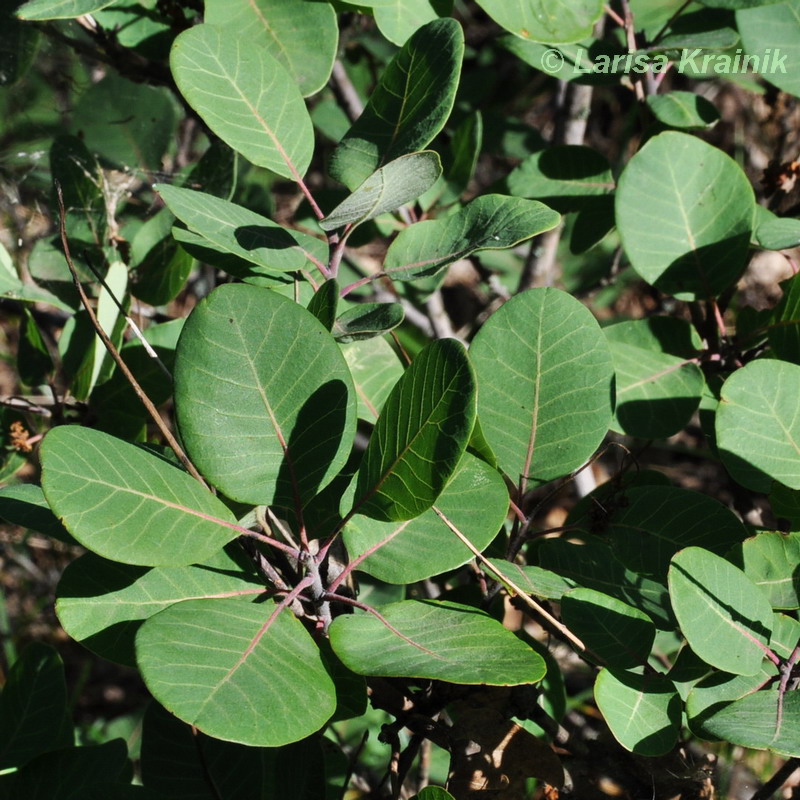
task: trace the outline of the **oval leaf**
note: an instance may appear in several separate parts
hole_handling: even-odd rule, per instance
[[[189,103],[220,138],[256,165],[265,167],[288,179],[297,179],[306,172],[313,152],[313,128],[300,91],[284,66],[263,47],[258,47],[250,38],[234,36],[227,30],[202,23],[185,31],[176,38],[171,51],[170,64],[178,88]]]
[[[677,743],[681,720],[681,704],[680,697],[671,681],[661,675],[655,674],[642,675],[618,669],[605,668],[600,671],[595,684],[594,695],[598,706],[618,742],[629,751],[646,756],[657,756],[667,754]]]
[[[442,168],[438,154],[433,151],[421,151],[402,156],[390,162],[372,174],[326,217],[318,223],[323,230],[330,231],[348,224],[356,225],[386,212],[392,211],[414,200],[434,185],[441,174]]]
[[[288,610],[279,611],[274,601],[255,605],[234,597],[180,601],[147,620],[136,636],[137,662],[149,690],[164,707],[212,737],[254,746],[276,747],[304,738],[319,729],[332,716],[336,705],[335,688],[323,664],[320,653],[306,629]]]
[[[512,4],[505,0],[478,0],[478,4],[500,25],[521,38],[550,44],[576,42],[591,35],[595,23],[602,14],[603,6],[602,0],[524,0]]]
[[[331,643],[335,652],[346,666],[358,674],[436,679],[460,684],[515,685],[540,681],[546,673],[543,658],[500,624],[483,612],[471,607],[448,602],[410,600],[392,604],[379,608],[382,620],[371,614],[342,615],[335,619],[330,628]]]
[[[564,292],[552,289],[534,289],[515,296],[490,317],[474,339],[470,353],[479,381],[479,412],[483,432],[502,469],[513,480],[544,482],[563,475],[581,466],[599,445],[606,433],[611,415],[611,392],[613,368],[609,350],[596,321],[582,304]]]
[[[463,346],[453,338],[431,342],[415,359],[393,389],[374,428],[357,476],[354,510],[372,518],[387,521],[400,521],[417,517],[432,506],[455,470],[465,450],[474,426],[476,414],[476,391],[474,375]]]
[[[395,328],[403,322],[404,314],[402,305],[398,303],[362,303],[345,311],[335,321],[332,331],[334,338],[341,343],[348,343],[380,336]]]
[[[206,560],[237,535],[232,514],[227,507],[185,472],[143,449],[92,429],[61,425],[46,434],[41,451],[42,487],[50,508],[80,543],[97,554],[125,564],[181,566]]]
[[[670,599],[683,634],[696,655],[718,669],[738,675],[753,675],[758,672],[765,657],[773,623],[772,610],[766,597],[743,572],[722,558],[699,547],[689,547],[674,556],[669,572]]]
[[[471,559],[473,554],[456,536],[435,510],[440,512],[481,551],[496,537],[506,515],[508,507],[508,494],[501,476],[485,463],[466,452],[451,480],[439,496],[435,506],[414,519],[401,522],[382,522],[357,516],[350,521],[343,532],[351,561],[370,550],[370,554],[358,568],[385,582],[400,584],[415,582],[461,566]]]
[[[176,416],[184,442],[197,468],[228,496],[243,503],[284,505],[294,508],[297,502],[305,503],[335,476],[347,459],[354,434],[356,416],[352,382],[342,353],[318,320],[310,312],[290,300],[264,288],[239,284],[223,285],[198,304],[186,322],[178,344],[175,368]]]
[[[377,419],[383,406],[393,387],[403,374],[403,368],[391,345],[383,338],[378,337],[355,342],[343,346],[342,350],[352,375],[358,399],[358,418],[374,423]]]
[[[766,594],[773,609],[800,609],[800,577],[797,573],[797,566],[800,562],[800,532],[785,534],[775,531],[762,531],[757,535],[744,541],[740,549],[741,566],[748,577]],[[735,561],[739,562],[739,552]]]
[[[666,132],[652,138],[630,161],[620,177],[616,197],[616,220],[622,243],[634,269],[644,280],[665,292],[686,300],[709,299],[718,295],[733,283],[744,268],[750,242],[754,210],[754,195],[749,180],[736,162],[720,150],[692,136],[676,132]]]
[[[732,374],[723,385],[716,415],[717,445],[724,465],[738,482],[753,490],[769,492],[773,479],[792,489],[800,489],[800,417],[797,413],[797,398],[800,394],[800,366],[772,359],[753,361]]]
[[[402,230],[392,243],[386,255],[384,271],[394,279],[407,280],[434,275],[446,266],[479,250],[508,248],[556,226],[561,216],[540,202],[491,194],[476,198],[461,210],[440,220],[429,220],[413,224]]]
[[[459,24],[451,18],[433,20],[415,32],[385,69],[363,112],[336,149],[331,159],[330,174],[352,190],[367,179],[376,169],[400,156],[422,150],[444,126],[452,109],[459,80],[464,44],[463,33]]]
[[[113,4],[119,0],[30,0],[18,8],[16,13],[19,18],[27,20],[44,20],[76,18],[86,14],[90,14]]]

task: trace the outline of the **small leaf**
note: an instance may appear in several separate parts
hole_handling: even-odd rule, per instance
[[[398,303],[361,303],[342,313],[335,321],[332,332],[335,339],[341,343],[346,343],[373,338],[384,334],[401,324],[404,318],[404,311],[402,305]]]
[[[674,91],[664,94],[647,96],[647,104],[657,120],[669,127],[683,129],[706,128],[716,123],[719,119],[719,113],[714,105],[704,97],[689,91]]]
[[[254,746],[276,747],[304,738],[319,729],[333,714],[336,702],[334,686],[323,665],[318,648],[301,623],[287,610],[280,611],[273,601],[255,605],[238,598],[192,599],[171,605],[146,621],[136,636],[137,661],[148,688],[159,702],[181,719],[213,737]]]
[[[446,266],[479,250],[508,248],[558,225],[560,215],[539,202],[490,194],[476,198],[461,210],[440,220],[428,220],[416,223],[403,229],[391,244],[385,259],[384,271],[394,279],[409,280],[434,275]]]
[[[581,466],[597,447],[607,432],[611,414],[612,363],[608,347],[592,314],[579,302],[564,292],[552,289],[533,289],[513,297],[489,318],[473,341],[470,353],[479,381],[479,411],[483,433],[494,452],[502,469],[514,483],[521,479],[537,482],[549,481]]]
[[[226,506],[186,473],[142,449],[95,430],[73,426],[59,426],[46,435],[41,450],[43,491],[52,510],[74,537],[87,548],[107,558],[126,564],[179,566],[205,560],[237,535],[231,528],[234,520]]]
[[[437,499],[435,506],[413,519],[401,522],[383,522],[358,516],[354,517],[344,529],[344,538],[351,561],[372,548],[377,548],[358,568],[385,582],[400,584],[412,583],[459,567],[471,559],[473,554],[455,535],[437,513],[436,508],[482,552],[497,535],[508,510],[508,492],[500,475],[488,465],[467,453],[462,458],[452,478]]]
[[[0,488],[0,518],[13,525],[18,525],[56,539],[71,545],[77,544],[50,509],[40,487],[32,484],[14,484]]]
[[[410,600],[383,606],[379,610],[385,622],[370,614],[343,615],[336,618],[330,628],[331,643],[335,652],[348,667],[358,674],[436,679],[463,684],[512,685],[538,682],[545,674],[545,662],[537,653],[488,615],[474,608],[449,602],[423,601]]]
[[[225,251],[271,271],[292,271],[307,268],[312,264],[327,261],[327,248],[325,243],[309,235],[286,229],[271,220],[245,208],[205,193],[158,183],[155,188],[171,211],[192,230]]]
[[[377,337],[368,340],[364,340],[345,345],[341,348],[350,370],[358,399],[358,417],[372,423],[376,421],[385,402],[395,384],[403,374],[403,368],[391,345],[383,338]]]
[[[800,245],[800,219],[778,217],[768,211],[769,215],[758,223],[755,233],[756,244],[765,249],[776,250],[792,249]]]
[[[0,770],[22,767],[38,755],[69,746],[73,743],[72,723],[68,709],[68,697],[63,665],[60,657],[51,646],[32,641],[24,650],[8,671],[0,698],[0,719],[4,720],[0,728]]]
[[[456,800],[453,796],[443,788],[434,786],[427,786],[410,800]]]
[[[239,284],[223,285],[199,303],[187,320],[178,344],[174,376],[177,418],[183,440],[195,465],[212,483],[233,499],[252,504],[275,504],[294,507],[296,502],[306,503],[336,475],[347,459],[354,434],[356,416],[351,377],[341,352],[321,323],[305,308],[265,288]]]
[[[523,566],[503,560],[494,558],[489,560],[493,567],[499,571],[502,581],[504,577],[528,593],[542,598],[558,600],[565,594],[576,587],[576,583],[570,579],[565,578],[550,570],[535,566]]]
[[[620,177],[616,197],[616,219],[622,243],[634,269],[644,280],[665,292],[684,300],[711,299],[727,289],[738,277],[745,265],[753,221],[754,197],[750,182],[736,162],[720,150],[688,134],[668,131],[650,139],[630,161]]]
[[[800,561],[800,533],[783,534],[777,531],[763,531],[741,543],[731,558],[743,569],[746,575],[766,594],[773,609],[800,609],[800,577],[796,573],[796,566]]]
[[[233,38],[251,37],[254,47],[263,48],[286,68],[304,96],[312,95],[324,87],[330,75],[338,45],[338,28],[334,9],[327,3],[299,3],[294,0],[206,0],[204,22],[228,30]]]
[[[432,506],[455,470],[464,452],[474,426],[476,413],[476,391],[474,375],[463,346],[453,338],[433,341],[418,355],[392,390],[376,424],[357,476],[354,508],[358,513],[384,521],[398,521],[415,518]]]
[[[186,30],[175,39],[170,56],[170,66],[179,89],[189,103],[220,138],[257,166],[265,167],[283,177],[296,180],[307,171],[313,150],[313,128],[300,91],[285,67],[263,47],[255,46],[251,38],[234,36],[226,29],[202,23]]]
[[[800,366],[773,359],[753,361],[733,373],[724,383],[716,416],[717,445],[724,465],[734,478],[743,485],[756,491],[769,492],[773,479],[792,489],[800,489],[800,417],[797,413],[796,399],[800,394]]]
[[[17,9],[17,16],[26,20],[43,20],[76,18],[85,14],[89,14],[114,4],[117,0],[30,0]]]
[[[598,706],[616,739],[623,747],[637,754],[652,757],[666,754],[676,745],[680,730],[681,716],[680,697],[671,681],[659,674],[642,675],[618,669],[604,668],[600,672],[595,683],[594,694]]]
[[[329,174],[352,190],[364,181],[381,166],[399,157],[425,148],[443,127],[452,109],[459,80],[464,43],[461,27],[454,19],[447,18],[432,21],[417,30],[385,69],[363,112],[333,153]]]
[[[603,10],[602,0],[526,0],[526,2],[510,3],[505,0],[478,0],[478,4],[500,25],[521,38],[551,44],[569,43],[578,41],[591,35],[595,22],[600,18]]]
[[[433,151],[420,151],[401,156],[381,167],[360,184],[350,195],[319,223],[323,230],[330,231],[348,224],[356,225],[387,212],[392,211],[414,200],[434,185],[441,174],[441,164],[438,154]]]
[[[780,284],[784,294],[778,305],[771,311],[768,329],[768,335],[769,343],[778,358],[800,365],[800,281],[796,275]],[[792,220],[800,224],[800,220]]]
[[[705,661],[720,670],[741,675],[752,675],[757,673],[766,654],[773,620],[772,610],[766,597],[743,572],[725,560],[699,547],[688,547],[674,556],[669,572],[670,599],[683,634],[696,654]]]
[[[388,0],[378,0],[378,2],[368,2],[361,5],[374,6],[373,12],[377,26],[385,38],[397,45],[401,45],[424,24],[442,17],[451,15],[454,0]]]
[[[329,279],[318,288],[307,307],[308,311],[318,319],[326,330],[331,331],[334,326],[339,298],[339,287],[338,282],[334,279]]]
[[[567,627],[585,643],[592,656],[596,656],[604,665],[622,668],[630,668],[646,663],[655,638],[655,627],[647,615],[635,608],[612,597],[587,588],[576,588],[564,594],[561,599],[562,618]]]

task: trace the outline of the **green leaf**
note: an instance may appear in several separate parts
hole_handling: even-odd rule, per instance
[[[735,281],[745,266],[753,220],[754,196],[750,182],[735,161],[718,149],[690,135],[668,131],[652,138],[628,163],[619,180],[616,196],[616,220],[622,243],[634,269],[643,279],[660,290],[684,300],[709,299],[717,296]]]
[[[257,47],[249,37],[240,38],[224,28],[203,24],[187,29],[176,38],[171,51],[170,64],[177,86],[188,102],[219,137],[257,166],[265,167],[285,178],[297,180],[307,170],[313,151],[313,128],[300,91],[285,67],[263,47]]]
[[[511,581],[529,594],[543,598],[558,600],[565,594],[576,587],[576,583],[570,579],[562,577],[555,572],[536,566],[523,566],[503,560],[493,558],[489,560],[492,565],[501,574],[501,581],[505,578]]]
[[[338,29],[335,11],[328,3],[305,2],[299,3],[295,0],[206,0],[204,22],[229,31],[229,35],[236,38],[251,38],[254,47],[263,48],[286,69],[304,96],[312,95],[324,87],[330,75],[337,49]]]
[[[408,600],[379,608],[382,620],[371,614],[342,615],[335,619],[330,628],[331,645],[345,665],[358,674],[380,676],[424,678],[462,684],[512,685],[538,682],[545,674],[545,662],[538,654],[487,614],[474,608],[449,602]]]
[[[509,192],[515,196],[545,200],[557,204],[558,209],[565,211],[577,210],[586,206],[587,199],[602,197],[613,192],[615,185],[608,160],[595,149],[576,145],[564,145],[547,148],[531,154],[508,175],[507,182]]]
[[[800,245],[800,219],[779,217],[768,211],[769,216],[765,216],[758,224],[755,233],[755,238],[758,245],[764,249],[775,250],[791,249]]]
[[[147,620],[136,636],[137,662],[149,690],[163,706],[185,721],[213,737],[255,746],[275,747],[299,740],[319,729],[333,714],[336,702],[334,686],[324,667],[319,651],[303,625],[288,610],[282,610],[272,601],[256,605],[237,598],[193,599],[176,603]]]
[[[455,798],[444,789],[436,786],[427,786],[410,800],[455,800]]]
[[[670,127],[683,129],[706,128],[716,123],[719,119],[719,113],[714,105],[704,97],[689,91],[674,91],[664,94],[647,96],[647,103],[652,113],[658,121]]]
[[[142,449],[95,430],[73,426],[60,426],[47,433],[41,448],[42,488],[52,510],[74,537],[87,548],[104,557],[127,564],[180,566],[206,560],[237,534],[231,527],[234,518],[223,504],[186,473]]]
[[[517,3],[510,3],[505,0],[478,0],[478,4],[500,25],[521,38],[551,44],[576,42],[590,35],[603,10],[602,0],[523,0]]]
[[[435,506],[413,519],[402,522],[381,522],[356,515],[344,529],[344,538],[351,561],[370,550],[375,549],[358,568],[385,582],[397,584],[411,583],[457,568],[471,559],[473,554],[457,537],[437,513],[437,509],[480,551],[484,550],[497,535],[508,510],[508,494],[501,476],[488,465],[467,453],[463,457],[450,481],[437,499]]]
[[[209,737],[179,720],[153,701],[147,709],[143,720],[141,765],[143,783],[171,800],[253,800],[254,793],[257,798],[282,797],[293,800],[319,800],[324,797],[325,765],[320,739],[314,736],[280,748],[250,747]]]
[[[36,322],[28,309],[23,307],[23,316],[20,324],[17,354],[17,370],[20,380],[28,386],[35,387],[46,382],[48,375],[53,372],[55,368],[52,359]]]
[[[0,518],[11,524],[20,526],[46,535],[71,545],[77,544],[50,509],[40,487],[32,484],[15,484],[0,488]]]
[[[743,572],[724,559],[699,547],[688,547],[674,556],[669,572],[670,599],[682,632],[697,656],[718,669],[740,675],[752,675],[758,672],[765,657],[773,620],[772,611],[767,598]]]
[[[308,311],[316,317],[327,331],[331,331],[334,326],[339,298],[339,285],[336,279],[331,278],[327,280],[317,289],[307,307]]]
[[[325,243],[307,234],[286,229],[269,219],[238,205],[205,193],[158,183],[155,188],[171,211],[193,231],[223,250],[272,272],[292,271],[309,268],[309,261],[315,264],[327,261],[327,247]]]
[[[704,383],[703,374],[694,355],[701,348],[701,343],[693,328],[685,321],[667,317],[651,317],[647,319],[622,322],[606,326],[603,330],[611,351],[616,377],[616,404],[613,426],[616,431],[643,438],[666,438],[683,429],[699,406]]]
[[[800,280],[796,275],[781,284],[783,296],[777,306],[771,312],[768,333],[769,344],[778,358],[800,365]],[[800,220],[791,221],[800,223]]]
[[[417,356],[390,393],[374,429],[357,476],[354,511],[382,521],[400,521],[417,517],[433,505],[454,472],[465,450],[474,426],[476,414],[476,389],[474,375],[463,346],[453,338],[432,342]]]
[[[756,491],[768,492],[773,479],[792,489],[800,489],[800,418],[797,414],[796,398],[800,395],[800,366],[771,359],[753,361],[733,373],[724,383],[716,416],[717,445],[724,465],[734,478],[743,485]]]
[[[540,202],[490,194],[476,198],[460,211],[439,220],[428,220],[416,223],[403,229],[388,249],[383,270],[395,280],[409,280],[434,275],[446,266],[479,250],[508,248],[556,226],[561,216]]]
[[[341,351],[318,320],[300,305],[267,289],[240,284],[223,285],[199,303],[186,322],[178,344],[174,376],[177,417],[181,435],[196,467],[228,496],[243,503],[284,505],[294,508],[296,502],[306,503],[337,474],[347,459],[354,434],[356,415],[352,381]]]
[[[35,26],[27,25],[16,16],[17,4],[16,0],[5,0],[0,6],[0,50],[3,54],[3,68],[0,72],[0,87],[16,85],[28,72],[36,56],[40,40],[40,32]]]
[[[237,545],[231,544],[200,565],[181,567],[146,568],[109,561],[89,553],[73,561],[65,570],[58,585],[56,611],[61,625],[71,637],[102,657],[135,667],[134,636],[144,620],[177,602],[193,599],[264,593],[264,584],[257,576]]]
[[[741,33],[742,43],[747,53],[758,59],[758,65],[751,61],[751,68],[779,88],[796,96],[800,96],[800,76],[797,71],[796,66],[800,60],[800,0],[783,0],[785,1],[736,11],[737,28]]]
[[[68,697],[63,665],[58,653],[48,645],[34,641],[27,646],[8,671],[0,698],[0,770],[22,767],[38,755],[69,746],[73,740],[71,717],[68,708]]]
[[[703,720],[704,730],[725,741],[751,748],[768,749],[781,754],[794,757],[800,756],[800,690],[787,691],[784,697],[779,722],[778,713],[778,691],[766,690],[752,693],[721,708]]]
[[[452,109],[459,80],[464,43],[461,27],[454,19],[447,18],[432,21],[416,31],[385,69],[363,112],[333,153],[329,173],[352,190],[367,179],[376,169],[400,156],[422,150],[444,126]]]
[[[632,571],[666,582],[670,560],[677,551],[690,545],[700,547],[722,556],[746,538],[747,532],[737,516],[721,503],[707,495],[672,486],[641,486],[627,489],[625,495],[627,501],[612,511],[606,531],[615,554]]]
[[[402,305],[398,303],[361,303],[343,312],[335,321],[332,331],[334,338],[341,343],[348,343],[373,338],[384,334],[401,324],[404,318],[404,311]]]
[[[513,482],[523,479],[544,483],[580,467],[598,446],[607,432],[611,414],[612,363],[608,347],[593,316],[581,303],[565,293],[554,289],[533,289],[513,297],[491,316],[475,337],[470,352],[480,386],[478,407],[483,432],[501,467]]]
[[[367,340],[357,341],[341,347],[353,379],[358,401],[358,418],[375,423],[383,406],[393,387],[403,374],[403,368],[391,345],[383,338],[378,337]]]
[[[681,706],[680,697],[671,681],[659,674],[642,675],[618,669],[604,668],[599,672],[594,689],[595,701],[618,742],[627,749],[639,755],[652,757],[666,754],[676,745],[679,734],[681,719]]]
[[[783,534],[777,531],[764,531],[744,541],[730,557],[768,598],[772,609],[800,609],[800,577],[796,573],[796,566],[800,561],[800,533]]]
[[[421,26],[440,17],[450,16],[453,5],[453,0],[389,0],[388,2],[361,3],[361,5],[372,5],[376,24],[385,38],[397,45],[401,45]]]
[[[75,18],[86,14],[90,14],[113,4],[119,0],[30,0],[19,7],[17,11],[17,16],[26,20],[43,20]]]
[[[400,156],[377,170],[365,180],[343,201],[318,224],[323,230],[330,231],[348,224],[356,225],[411,202],[433,186],[441,174],[441,164],[438,154],[433,151],[422,151]]]
[[[598,658],[603,665],[621,668],[633,668],[646,662],[655,638],[655,627],[651,619],[641,611],[615,598],[588,588],[576,588],[564,594],[560,600],[563,621],[571,631],[581,638],[593,657]]]

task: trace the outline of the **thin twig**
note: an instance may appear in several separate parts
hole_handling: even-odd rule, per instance
[[[794,757],[786,761],[782,767],[759,789],[751,796],[750,800],[769,800],[788,780],[800,766],[800,759]]]
[[[66,261],[82,304],[96,332],[114,361],[129,383],[173,451],[189,473],[207,489],[208,485],[192,463],[164,422],[155,406],[143,390],[114,345],[100,324],[84,290],[71,257],[66,229],[66,217],[62,191],[60,182],[55,181],[59,210],[59,223],[60,235]]]

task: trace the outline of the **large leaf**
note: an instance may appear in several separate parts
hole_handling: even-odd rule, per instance
[[[89,553],[72,562],[64,572],[58,586],[56,609],[60,623],[70,636],[97,654],[114,661],[135,667],[133,639],[142,621],[177,602],[193,599],[258,594],[265,590],[264,583],[254,573],[238,546],[233,543],[202,564],[180,567],[146,568],[109,561]]]
[[[665,582],[671,558],[679,550],[690,545],[702,547],[721,556],[746,538],[747,532],[737,516],[721,503],[707,495],[672,486],[637,486],[625,490],[625,502],[613,511],[605,529],[613,549],[619,559],[631,570]]]
[[[444,126],[452,108],[459,79],[463,49],[463,35],[460,25],[452,18],[433,20],[416,31],[385,69],[363,112],[334,152],[330,167],[330,174],[353,190],[382,165],[403,155],[423,149]]]
[[[141,764],[143,785],[162,793],[158,796],[176,800],[248,800],[284,797],[293,800],[319,800],[324,797],[325,767],[320,739],[316,736],[279,748],[250,747],[209,737],[183,723],[154,702],[149,705],[143,720]]]
[[[328,3],[306,2],[299,3],[295,0],[206,0],[204,21],[229,31],[232,37],[252,37],[254,47],[263,48],[286,68],[305,97],[321,90],[328,80],[336,53],[338,41],[338,29],[335,12]]]
[[[333,714],[336,702],[334,685],[325,669],[318,649],[302,624],[288,610],[279,610],[275,603],[252,604],[235,597],[180,601],[146,620],[136,637],[137,662],[149,689],[159,702],[181,719],[213,737],[255,746],[278,746],[304,738],[319,729]]]
[[[377,26],[383,35],[394,44],[401,45],[422,25],[443,16],[449,16],[453,6],[453,0],[387,0],[378,0],[378,2],[361,3],[361,5],[371,5]]]
[[[306,172],[313,152],[313,128],[300,91],[287,70],[265,47],[259,47],[251,38],[232,35],[228,29],[202,24],[186,30],[176,38],[171,52],[170,63],[178,87],[189,103],[218,136],[256,165],[265,167],[286,178],[297,179]]]
[[[206,560],[236,535],[233,516],[225,505],[182,470],[140,448],[95,430],[61,425],[47,433],[41,448],[42,488],[52,510],[74,537],[87,548],[104,557],[127,564],[180,566]]]
[[[311,267],[310,261],[314,263],[327,260],[327,247],[324,242],[306,234],[284,228],[271,220],[243,207],[215,197],[209,194],[164,184],[154,186],[172,212],[193,231],[223,250],[271,271],[292,271]]]
[[[603,12],[603,0],[522,0],[510,4],[507,0],[478,0],[478,4],[499,24],[511,32],[522,38],[551,44],[576,42],[590,35],[595,23]]]
[[[645,438],[663,438],[674,435],[685,426],[699,405],[704,384],[703,374],[691,352],[690,341],[693,333],[699,350],[701,342],[686,321],[665,317],[652,317],[647,319],[621,322],[605,327],[603,332],[609,344],[615,367],[616,383],[616,398],[614,428],[629,435]]]
[[[773,614],[767,598],[743,572],[724,559],[699,547],[688,547],[674,556],[669,572],[670,599],[682,632],[695,653],[705,661],[718,669],[740,675],[752,675],[758,672],[764,659],[773,623]]]
[[[402,230],[392,243],[386,255],[384,271],[394,279],[407,280],[433,275],[450,263],[484,249],[505,249],[554,227],[561,217],[540,202],[491,194],[476,198],[464,208],[452,215],[439,220],[428,220],[414,224]]]
[[[797,413],[796,399],[800,394],[800,366],[773,359],[754,361],[735,371],[723,385],[716,417],[717,444],[723,463],[737,481],[752,490],[768,492],[773,479],[792,489],[800,489],[800,417]]]
[[[335,652],[348,667],[356,673],[370,675],[426,678],[464,684],[513,685],[538,682],[545,674],[545,664],[541,656],[485,613],[474,608],[449,602],[409,600],[379,608],[382,620],[371,614],[343,615],[336,618],[330,628],[331,643]]]
[[[598,706],[616,739],[628,750],[644,756],[657,756],[666,754],[675,746],[680,729],[681,717],[681,706],[680,697],[671,681],[662,675],[654,674],[643,675],[619,669],[603,668],[595,681],[594,694]]]
[[[736,11],[737,27],[741,33],[742,41],[747,53],[758,59],[758,66],[752,61],[753,69],[779,88],[796,96],[800,96],[800,79],[796,68],[800,55],[800,0],[784,0],[778,3],[762,4],[755,8],[742,8]]]
[[[392,211],[414,200],[433,186],[441,174],[441,164],[438,154],[433,151],[422,151],[400,156],[374,172],[328,215],[319,223],[323,230],[329,231],[348,224],[356,225],[386,212]]]
[[[665,292],[687,300],[711,298],[717,296],[735,281],[745,266],[753,221],[754,197],[750,182],[736,162],[720,150],[692,136],[676,132],[666,132],[652,138],[630,161],[620,177],[616,197],[616,219],[622,243],[634,269],[644,280]]]
[[[76,18],[85,14],[89,14],[118,2],[118,0],[30,0],[17,9],[17,15],[21,18],[27,20],[42,20]]]
[[[354,509],[367,516],[384,521],[398,521],[415,518],[432,506],[454,472],[471,436],[476,416],[476,391],[474,375],[463,346],[453,339],[433,341],[417,356],[390,393],[372,434],[357,476]]]
[[[344,531],[345,542],[351,560],[371,549],[377,548],[358,567],[385,582],[403,584],[415,582],[458,567],[470,560],[473,554],[457,537],[437,513],[437,509],[481,551],[496,537],[508,510],[508,493],[500,474],[467,452],[462,459],[451,480],[439,496],[435,506],[414,519],[398,522],[383,522],[357,516],[350,521]]]
[[[606,433],[611,416],[612,363],[608,347],[593,316],[581,303],[565,293],[554,289],[532,289],[512,298],[490,317],[474,339],[470,353],[479,381],[479,411],[483,433],[496,455],[501,468],[515,483],[521,478],[534,482],[544,482],[563,475],[581,466],[599,445]]]
[[[800,561],[800,533],[796,532],[785,534],[775,531],[762,531],[757,535],[744,541],[734,554],[730,556],[752,581],[766,594],[773,609],[800,609],[800,577],[797,573],[797,565]]]
[[[345,463],[352,441],[356,419],[354,393],[350,376],[341,351],[318,320],[300,305],[267,289],[239,284],[223,285],[198,304],[186,322],[178,346],[175,369],[176,409],[181,435],[197,468],[232,499],[255,504],[279,504],[294,507],[296,502],[306,502],[334,476]]]
[[[60,657],[51,646],[32,641],[24,650],[8,671],[0,699],[0,770],[22,766],[40,754],[70,746],[73,742],[72,725],[67,705],[68,699],[63,665]]]

